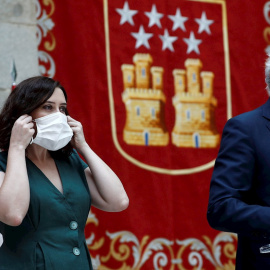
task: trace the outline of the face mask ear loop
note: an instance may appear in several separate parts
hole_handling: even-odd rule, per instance
[[[31,145],[32,144],[34,139],[32,135],[29,145]],[[36,119],[32,120],[32,122],[37,122],[34,120]]]

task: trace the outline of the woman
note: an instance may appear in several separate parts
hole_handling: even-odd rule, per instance
[[[93,152],[85,140],[82,125],[67,114],[67,96],[65,90],[58,82],[46,77],[38,76],[23,81],[15,88],[8,98],[0,115],[0,148],[4,151],[0,152],[0,232],[3,236],[4,242],[0,249],[0,269],[28,269],[57,269],[92,269],[90,257],[85,241],[84,228],[91,204],[104,211],[122,211],[128,207],[128,197],[119,179],[109,167]],[[84,157],[86,163],[81,160],[76,151]]]

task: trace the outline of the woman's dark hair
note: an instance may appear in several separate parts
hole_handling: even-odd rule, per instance
[[[8,97],[1,111],[0,116],[0,149],[4,150],[8,150],[9,146],[11,133],[13,126],[15,122],[20,116],[26,114],[30,114],[34,110],[39,107],[51,97],[54,91],[57,87],[62,90],[67,102],[67,95],[65,89],[61,86],[59,82],[47,77],[40,76],[36,76],[25,80],[18,84]],[[53,157],[62,157],[70,155],[72,148],[70,142],[67,146],[57,151],[49,151]],[[66,112],[67,116],[68,114],[67,110]]]

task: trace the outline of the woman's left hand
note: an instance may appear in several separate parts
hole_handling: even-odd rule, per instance
[[[67,116],[67,122],[71,128],[74,134],[71,141],[72,146],[79,152],[81,152],[82,148],[87,145],[84,135],[82,124],[71,117],[69,116]]]
[[[97,156],[89,146],[85,140],[82,124],[69,116],[67,118],[67,122],[73,131],[74,135],[71,141],[72,146],[82,155],[89,167],[85,169],[85,174],[90,191],[93,205],[102,210],[107,211],[113,212],[118,211],[122,211],[128,207],[129,200],[127,195],[121,182],[114,172]]]

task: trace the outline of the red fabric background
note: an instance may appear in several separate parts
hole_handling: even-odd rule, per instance
[[[158,262],[161,269],[233,269],[236,241],[234,239],[231,253],[221,248],[220,265],[217,261],[217,250],[213,243],[220,233],[209,227],[206,218],[209,185],[213,168],[198,173],[172,176],[145,170],[129,162],[118,152],[113,142],[108,91],[107,69],[106,64],[103,1],[89,1],[53,0],[54,9],[51,18],[55,25],[51,32],[56,42],[55,49],[49,52],[56,65],[55,79],[59,80],[66,89],[69,98],[68,106],[71,116],[83,124],[86,138],[91,147],[120,177],[130,198],[130,206],[126,211],[119,213],[107,213],[92,209],[98,221],[97,225],[91,222],[86,227],[86,237],[95,234],[95,239],[89,248],[93,258],[99,258],[101,264],[100,269],[126,269],[134,267],[133,241],[115,241],[116,252],[119,256],[114,256],[112,239],[106,234],[127,231],[133,234],[142,245],[143,238],[147,244],[157,239],[166,239],[172,242],[171,251],[166,244],[163,249],[157,246],[141,266],[136,265],[136,269],[155,269],[154,256],[160,251],[167,255],[167,263]],[[125,121],[125,108],[121,98],[123,88],[121,64],[132,64],[132,58],[135,53],[151,53],[154,66],[162,66],[167,69],[164,74],[164,82],[167,98],[165,115],[168,131],[172,130],[174,122],[174,109],[170,102],[173,94],[173,78],[170,71],[175,68],[184,68],[184,61],[188,58],[199,58],[203,63],[202,71],[211,71],[215,73],[214,85],[214,95],[218,101],[216,112],[216,125],[220,135],[227,118],[227,111],[222,16],[221,2],[226,5],[228,25],[228,35],[232,108],[232,116],[255,108],[267,100],[264,79],[264,62],[266,58],[265,49],[268,45],[262,32],[269,26],[262,12],[267,1],[217,1],[213,3],[180,0],[176,1],[128,1],[130,9],[139,11],[133,18],[134,26],[127,23],[119,25],[121,16],[114,9],[123,7],[125,0],[109,0],[108,6],[113,93],[115,105],[117,136],[121,147],[131,155],[147,164],[172,169],[190,168],[209,162],[216,157],[219,148],[209,149],[177,148],[170,144],[166,147],[136,147],[124,144],[122,137],[122,132]],[[150,50],[143,46],[135,49],[135,40],[130,33],[138,32],[140,24],[144,26],[145,32],[156,35],[149,40]],[[182,15],[191,18],[185,23],[186,32],[181,30],[171,31],[172,23],[166,15],[175,15],[176,8],[180,8]],[[190,255],[192,251],[190,244],[181,254],[177,241],[190,240],[194,242],[203,243],[213,260],[209,259],[202,252],[204,248],[198,249],[198,255]],[[150,12],[152,4],[156,4],[158,12],[163,13],[162,28],[156,26],[148,27],[148,19],[143,12]],[[210,26],[211,36],[205,32],[198,34],[198,25],[193,19],[201,17],[202,11],[206,12],[208,18],[216,21]],[[199,46],[200,54],[193,52],[187,54],[187,46],[182,39],[188,38],[191,31],[204,42]],[[178,40],[173,44],[175,52],[161,50],[162,43],[158,36],[163,34],[166,27],[171,36],[177,36]],[[123,244],[127,244],[130,254],[117,249]],[[52,4],[47,6],[40,0],[41,4],[46,11],[52,8]],[[188,256],[198,259],[192,264]],[[143,246],[140,254],[141,258],[146,250]],[[99,240],[103,241],[99,247],[94,245]],[[108,260],[104,259],[107,254],[112,254]],[[44,49],[44,40],[39,49]]]

